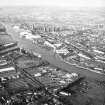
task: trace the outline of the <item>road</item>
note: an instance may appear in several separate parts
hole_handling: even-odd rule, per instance
[[[36,46],[33,42],[32,44],[32,41],[25,39],[23,39],[19,38],[19,34],[12,29],[13,28],[8,25],[6,25],[7,31],[12,37],[15,41],[18,41],[18,45],[20,48],[24,48],[26,50],[30,52],[34,52],[38,53],[42,55],[42,59],[46,60],[51,64],[62,69],[63,70],[70,72],[74,72],[80,74],[82,76],[86,76],[84,77],[89,78],[97,80],[105,81],[105,76],[104,74],[100,74],[92,71],[91,70],[80,67],[76,67],[75,65],[69,64],[65,62],[62,60],[61,59],[59,56],[55,56],[54,53],[49,52],[51,51],[45,51],[47,50],[40,48],[37,44]]]

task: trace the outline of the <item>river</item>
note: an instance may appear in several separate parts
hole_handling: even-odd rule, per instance
[[[105,76],[104,74],[100,74],[92,71],[91,70],[80,67],[76,67],[75,65],[69,64],[63,61],[63,59],[62,61],[60,57],[55,55],[54,53],[50,51],[45,51],[47,50],[43,49],[37,45],[35,44],[31,41],[24,38],[23,40],[23,38],[19,38],[19,33],[15,32],[11,26],[7,25],[5,25],[7,29],[7,33],[9,33],[15,41],[18,41],[18,45],[20,48],[24,48],[26,50],[30,52],[35,52],[41,54],[42,58],[43,59],[47,61],[51,64],[62,69],[63,70],[65,70],[69,72],[74,72],[80,74],[82,76],[89,78],[98,80],[105,81]]]

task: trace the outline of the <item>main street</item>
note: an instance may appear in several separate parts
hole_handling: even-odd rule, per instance
[[[55,56],[55,54],[53,52],[47,51],[46,50],[41,48],[37,45],[35,45],[32,41],[25,39],[19,38],[19,33],[15,32],[9,25],[6,25],[7,31],[12,37],[15,41],[18,41],[18,45],[20,48],[24,48],[26,50],[30,52],[33,52],[41,54],[42,58],[43,59],[47,61],[51,64],[62,69],[63,70],[65,70],[69,72],[74,72],[80,74],[80,75],[88,78],[93,79],[104,81],[105,81],[105,76],[104,74],[100,74],[92,71],[91,70],[80,67],[74,66],[76,65],[69,64],[65,62],[62,60],[61,59],[59,56]]]

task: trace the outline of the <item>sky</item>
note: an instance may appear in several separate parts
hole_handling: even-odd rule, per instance
[[[100,7],[105,6],[105,0],[0,0],[0,6],[8,6],[21,5],[30,6],[32,5],[35,6],[33,5],[38,6],[54,6],[69,7]]]

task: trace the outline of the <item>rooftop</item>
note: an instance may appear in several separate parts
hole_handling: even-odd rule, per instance
[[[14,42],[11,36],[7,34],[5,35],[0,35],[0,45],[8,44],[9,43],[13,43]]]

